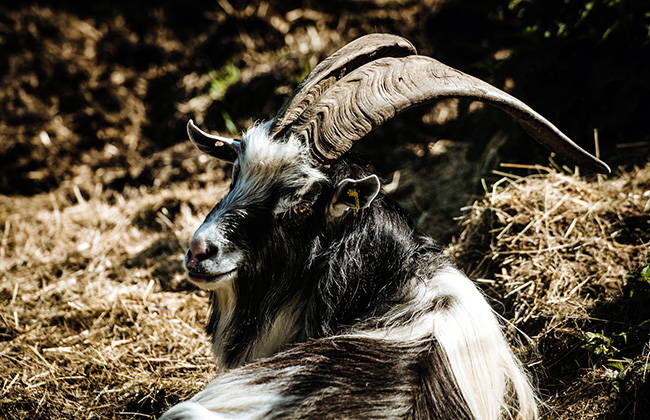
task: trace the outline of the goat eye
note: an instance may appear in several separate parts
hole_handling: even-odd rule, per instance
[[[302,202],[292,207],[294,208],[292,208],[293,213],[300,216],[301,215],[305,215],[309,213],[311,209],[311,205],[307,202]]]

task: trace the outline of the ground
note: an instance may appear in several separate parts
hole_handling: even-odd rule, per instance
[[[391,192],[425,230],[444,243],[463,269],[483,287],[497,311],[513,324],[511,335],[535,377],[547,406],[545,418],[639,418],[650,408],[648,380],[650,273],[639,271],[650,262],[650,132],[647,127],[650,62],[650,10],[638,2],[553,1],[553,16],[536,1],[486,2],[430,0],[331,2],[192,2],[25,2],[0,5],[0,350],[0,418],[155,418],[171,405],[198,391],[217,373],[203,329],[208,307],[207,296],[187,283],[181,259],[193,231],[226,189],[231,169],[197,153],[183,131],[189,117],[216,134],[235,135],[255,121],[270,119],[303,76],[322,59],[358,35],[379,31],[400,34],[412,41],[419,51],[507,89],[544,114],[591,152],[595,138],[614,175],[601,177],[575,170],[534,145],[507,116],[471,102],[445,101],[405,113],[360,142],[355,152],[396,188]]]

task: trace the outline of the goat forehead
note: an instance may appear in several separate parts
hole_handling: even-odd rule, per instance
[[[265,124],[252,127],[244,136],[242,151],[239,156],[238,161],[242,187],[247,189],[249,193],[269,191],[270,185],[279,183],[287,187],[298,189],[309,188],[312,184],[325,178],[324,174],[309,161],[307,147],[294,137],[280,141],[270,138]]]

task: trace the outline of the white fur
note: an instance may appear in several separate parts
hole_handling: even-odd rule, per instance
[[[409,301],[394,308],[381,318],[389,320],[386,328],[370,328],[365,324],[360,331],[354,331],[350,335],[370,338],[391,340],[400,342],[421,340],[434,336],[444,349],[456,381],[476,420],[502,420],[504,413],[520,412],[519,419],[534,419],[538,416],[536,400],[527,376],[505,339],[497,317],[473,282],[455,268],[447,267],[425,282],[414,280],[413,292]],[[504,398],[509,393],[518,399],[518,410],[511,410]],[[443,301],[446,296],[448,303],[436,304]],[[509,413],[506,418],[512,417]],[[403,321],[408,317],[408,322]]]
[[[233,316],[236,304],[236,296],[232,282],[225,284],[221,284],[221,287],[214,289],[216,302],[220,310],[220,317],[214,336],[215,338],[219,338],[223,337],[225,330],[229,324]],[[217,361],[217,365],[220,369],[222,365],[219,355],[223,355],[226,350],[222,347],[226,344],[224,340],[217,339],[213,339],[212,345],[213,353]]]
[[[508,408],[503,396],[508,395],[510,387],[518,399],[518,409],[522,419],[537,418],[537,404],[527,377],[505,339],[498,321],[482,294],[468,278],[456,270],[450,268],[438,274],[432,283],[434,290],[455,297],[450,307],[436,313],[433,323],[435,335],[447,354],[453,374],[474,416],[479,420],[497,420]]]
[[[232,191],[224,198],[225,206],[231,202],[240,204],[266,196],[269,192],[271,183],[279,183],[296,190],[296,195],[299,196],[307,192],[313,183],[325,179],[325,175],[310,162],[307,147],[296,138],[292,136],[282,142],[269,138],[266,125],[257,125],[247,131],[242,142],[244,146],[235,164],[239,166],[240,179],[237,180]],[[276,207],[276,213],[281,209],[289,209],[292,204],[281,200]]]
[[[205,389],[197,394],[189,401],[176,405],[162,416],[159,420],[173,420],[177,419],[190,420],[215,420],[226,419],[249,420],[259,420],[267,418],[275,406],[283,402],[291,401],[291,397],[281,397],[282,390],[286,387],[288,379],[300,372],[301,367],[292,367],[266,373],[275,379],[270,383],[259,384],[255,382],[260,376],[248,374],[244,371],[238,370],[236,374],[225,373],[207,385]]]
[[[225,420],[232,419],[232,417],[218,414],[215,412],[211,411],[201,404],[191,401],[187,401],[176,405],[166,412],[159,420]]]
[[[298,318],[300,314],[297,310],[300,306],[295,303],[289,303],[280,311],[269,325],[266,330],[259,338],[252,349],[250,356],[250,360],[255,360],[275,354],[283,345],[294,342],[299,330],[299,325]]]
[[[366,324],[343,335],[349,337],[360,337],[400,342],[424,340],[434,336],[445,351],[451,371],[472,413],[477,420],[497,420],[514,418],[513,413],[519,412],[517,419],[525,420],[534,419],[538,416],[536,399],[527,377],[505,339],[498,320],[482,294],[470,279],[454,268],[448,266],[429,280],[413,280],[412,293],[408,301],[381,317],[388,323],[379,328]],[[245,375],[246,369],[237,371],[238,376],[226,373],[211,383],[188,403],[181,404],[169,411],[184,409],[183,413],[191,412],[191,419],[204,420],[229,419],[263,419],[281,400],[280,393],[291,375],[305,368],[300,365],[270,374],[276,378],[270,386],[251,383],[255,378]],[[293,325],[297,315],[286,310],[278,315],[264,337],[269,343],[259,350],[261,355],[274,353],[281,342],[285,342],[288,326]],[[219,416],[209,417],[202,414],[205,408],[218,412]],[[508,407],[507,394],[515,397],[517,407]],[[200,403],[204,408],[195,408],[193,403]]]

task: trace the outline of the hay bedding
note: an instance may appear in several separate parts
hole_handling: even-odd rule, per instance
[[[472,278],[480,279],[493,296],[509,299],[509,318],[517,325],[534,325],[539,318],[560,318],[589,307],[595,303],[621,294],[626,273],[648,261],[650,237],[650,166],[604,181],[588,182],[581,178],[547,168],[539,168],[541,175],[524,177],[506,176],[492,186],[484,198],[473,205],[460,238],[451,249]]]
[[[216,372],[203,331],[208,303],[205,293],[187,290],[181,263],[186,241],[214,201],[224,193],[224,185],[217,184],[196,191],[180,186],[153,194],[131,189],[125,195],[98,191],[86,200],[75,187],[70,200],[65,190],[32,198],[3,198],[1,207],[4,230],[1,237],[0,326],[0,418],[147,418],[159,413],[172,402],[198,391]]]
[[[187,240],[217,198],[226,192],[223,182],[217,182],[195,190],[182,183],[156,192],[128,189],[123,194],[97,189],[85,198],[76,187],[61,188],[56,192],[30,198],[2,197],[0,215],[3,228],[0,241],[0,340],[0,417],[11,419],[28,418],[150,418],[159,415],[167,406],[198,391],[217,373],[203,329],[208,307],[207,294],[192,289],[183,277],[182,256]],[[472,206],[459,239],[449,248],[470,275],[477,277],[504,316],[532,336],[540,349],[535,368],[551,405],[567,410],[564,418],[582,418],[614,412],[616,406],[608,396],[607,368],[574,367],[580,357],[579,340],[589,323],[591,310],[622,295],[626,272],[648,261],[650,236],[650,166],[603,181],[588,182],[579,177],[545,169],[538,176],[504,178]]]
[[[647,304],[649,295],[630,300],[625,274],[650,262],[650,165],[608,179],[591,182],[559,170],[538,167],[539,175],[521,177],[510,175],[495,183],[483,198],[474,203],[464,223],[464,231],[449,249],[472,278],[478,279],[498,311],[513,324],[513,336],[522,331],[532,338],[532,345],[520,349],[527,357],[549,407],[546,418],[583,419],[591,418],[642,419],[650,407],[650,387],[646,377],[650,370],[650,345],[648,331],[642,331],[637,327],[650,317],[650,310]],[[601,357],[585,349],[587,332],[615,337],[608,357]],[[613,369],[611,363],[624,363],[625,369]],[[624,389],[615,391],[614,385],[624,383]]]

